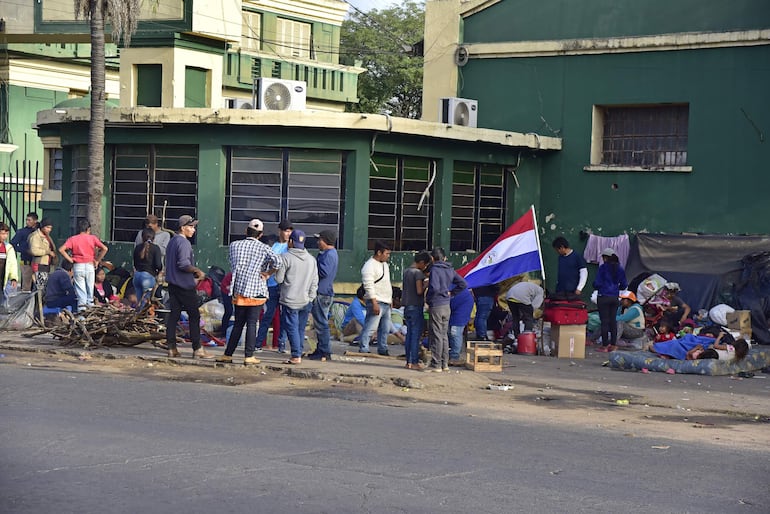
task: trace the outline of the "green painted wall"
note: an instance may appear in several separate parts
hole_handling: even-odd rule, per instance
[[[468,42],[498,42],[624,36],[633,36],[682,32],[703,32],[767,28],[770,24],[770,4],[765,0],[732,0],[728,2],[721,0],[594,0],[581,2],[572,0],[506,0],[465,19],[463,41]]]
[[[553,277],[557,258],[549,245],[554,238],[564,234],[581,253],[585,244],[579,237],[581,230],[607,236],[637,232],[770,233],[764,206],[770,187],[769,163],[770,102],[766,99],[770,79],[770,45],[724,48],[589,55],[493,59],[473,59],[462,69],[463,79],[459,96],[479,100],[479,126],[563,137],[563,151],[527,161],[527,167],[537,162],[541,168],[538,217],[547,270]],[[731,30],[770,27],[770,4],[764,1],[715,2],[609,1],[577,3],[564,0],[554,7],[553,3],[504,1],[465,20],[464,42],[652,34],[680,31]],[[691,173],[657,172],[589,172],[582,169],[589,164],[593,105],[667,103],[689,103],[688,164],[694,168]]]

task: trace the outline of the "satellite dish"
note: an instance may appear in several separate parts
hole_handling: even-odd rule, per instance
[[[469,52],[466,46],[458,46],[455,52],[454,59],[456,65],[461,67],[468,63],[469,56]]]
[[[291,93],[288,87],[284,84],[277,82],[268,86],[263,93],[263,104],[267,110],[287,110],[291,104]]]

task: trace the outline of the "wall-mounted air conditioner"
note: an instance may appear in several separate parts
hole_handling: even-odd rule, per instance
[[[449,97],[440,99],[440,109],[441,123],[471,127],[477,127],[477,120],[478,102],[475,100],[460,98]]]
[[[268,78],[260,78],[255,92],[257,108],[261,110],[304,110],[306,107],[307,87],[305,81],[296,81]]]
[[[225,98],[224,107],[230,109],[253,109],[255,108],[253,100],[240,99],[236,98]]]

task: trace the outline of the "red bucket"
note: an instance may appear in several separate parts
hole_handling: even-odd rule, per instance
[[[517,339],[517,353],[524,355],[536,355],[537,351],[536,344],[536,336],[534,332],[525,332],[520,334]]]

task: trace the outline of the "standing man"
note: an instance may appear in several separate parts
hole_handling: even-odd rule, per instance
[[[106,254],[108,250],[98,237],[91,234],[91,225],[88,220],[82,219],[78,221],[78,234],[67,239],[64,244],[59,247],[59,252],[64,258],[73,264],[74,284],[78,299],[78,307],[80,311],[94,305],[93,297],[95,277],[95,271]]]
[[[495,283],[490,285],[475,287],[472,291],[475,299],[476,309],[476,314],[474,324],[477,340],[488,340],[487,332],[488,330],[488,319],[496,302],[496,298],[498,293],[498,288]]]
[[[282,265],[277,271],[275,277],[280,286],[281,324],[285,329],[291,348],[291,358],[285,362],[288,364],[300,364],[303,349],[305,329],[312,304],[316,297],[318,286],[318,272],[316,260],[305,249],[306,234],[300,230],[292,230],[289,240],[289,250],[280,256],[282,260]]]
[[[449,342],[448,338],[449,326],[449,320],[451,312],[450,302],[453,296],[457,295],[467,288],[467,282],[453,268],[447,261],[443,248],[435,247],[431,253],[433,263],[430,267],[428,286],[426,294],[426,302],[429,307],[430,320],[429,325],[429,337],[431,356],[431,362],[427,370],[435,372],[448,371],[449,367]]]
[[[253,356],[260,313],[267,299],[268,291],[265,278],[271,270],[278,269],[283,261],[266,245],[258,240],[263,231],[263,223],[258,219],[252,219],[247,226],[245,239],[231,243],[229,249],[229,257],[232,273],[231,292],[235,315],[235,321],[223,356],[216,358],[217,362],[232,362],[232,357],[240,339],[245,325],[246,329],[244,365],[257,364],[261,361]]]
[[[9,284],[12,289],[16,289],[18,281],[18,264],[15,249],[12,244],[6,242],[9,235],[9,226],[0,221],[0,300],[4,299],[5,289]]]
[[[144,226],[146,228],[152,229],[155,234],[153,241],[153,243],[160,248],[162,258],[165,258],[167,247],[172,235],[168,231],[164,230],[160,227],[159,218],[153,214],[148,214],[145,219]],[[142,235],[143,229],[138,231],[138,233],[135,239],[135,246],[143,244],[144,240]]]
[[[317,336],[317,348],[308,358],[322,361],[331,360],[331,338],[329,324],[329,313],[334,297],[333,283],[337,273],[339,260],[335,244],[337,237],[336,231],[331,230],[325,230],[314,236],[318,238],[318,246],[321,251],[317,257],[317,266],[319,279],[317,295],[313,303],[312,314]]]
[[[568,241],[563,237],[557,237],[552,244],[553,247],[559,255],[558,262],[558,273],[555,293],[566,293],[580,295],[586,283],[588,276],[587,266],[585,261],[581,255],[570,248]]]
[[[32,256],[31,266],[37,289],[44,292],[51,265],[55,263],[56,257],[56,248],[50,236],[52,229],[52,223],[50,218],[44,218],[40,221],[38,229],[31,233],[28,238],[29,252]]]
[[[168,286],[170,313],[166,323],[166,339],[169,357],[179,357],[180,353],[177,348],[176,333],[176,328],[181,316],[182,309],[187,312],[189,323],[189,330],[193,351],[193,358],[210,358],[201,345],[200,338],[200,315],[198,307],[199,302],[196,290],[196,283],[205,277],[205,273],[194,265],[194,254],[189,238],[194,236],[198,222],[192,216],[184,215],[178,219],[178,231],[168,244],[166,256],[166,279]]]
[[[377,339],[378,355],[388,355],[387,340],[390,324],[390,312],[392,301],[392,289],[388,261],[392,250],[390,246],[383,241],[377,240],[374,246],[374,254],[364,265],[361,270],[362,282],[365,293],[366,315],[359,343],[359,351],[363,353],[370,353],[369,344],[373,331],[377,328]]]
[[[512,316],[512,330],[515,340],[521,332],[519,323],[523,322],[525,332],[531,332],[534,327],[534,310],[538,308],[542,305],[544,298],[544,292],[542,288],[533,282],[522,281],[511,286],[507,292],[506,297],[506,301]]]
[[[470,320],[474,304],[474,299],[469,289],[465,289],[460,292],[452,295],[450,302],[450,311],[448,336],[449,348],[449,365],[452,366],[464,367],[465,363],[461,359],[465,328]]]
[[[286,341],[286,333],[281,327],[280,321],[274,322],[275,315],[279,309],[280,297],[280,287],[272,273],[271,273],[267,281],[268,293],[268,299],[266,303],[258,331],[256,343],[256,351],[261,352],[266,340],[267,332],[272,323],[273,329],[273,348],[277,344],[279,353],[286,353],[285,347]],[[279,223],[278,230],[278,239],[272,246],[272,251],[277,255],[285,254],[288,250],[288,241],[293,228],[291,221],[284,219]]]
[[[404,270],[402,284],[402,304],[404,308],[404,318],[407,329],[405,343],[406,369],[422,369],[419,360],[419,346],[423,328],[424,319],[423,314],[425,279],[422,269],[426,268],[431,262],[431,256],[426,250],[415,255],[413,264]]]
[[[36,212],[31,212],[26,215],[25,226],[16,232],[10,242],[14,247],[18,256],[21,260],[21,277],[22,291],[30,292],[33,281],[32,262],[33,257],[29,251],[29,236],[38,229],[38,216]]]

